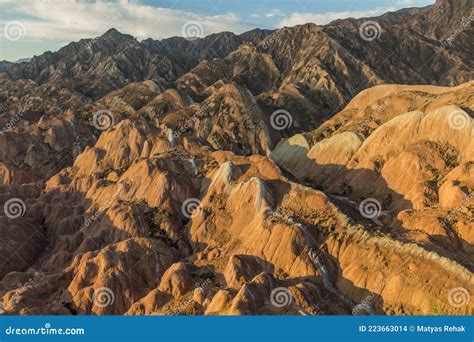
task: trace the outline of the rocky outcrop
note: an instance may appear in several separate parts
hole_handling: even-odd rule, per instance
[[[468,13],[470,2],[445,0],[421,9],[408,9],[374,18],[384,30],[378,39],[368,42],[360,37],[359,28],[364,20],[339,20],[324,26],[310,24],[273,31],[257,30],[239,35],[223,33],[191,41],[180,38],[139,42],[112,29],[99,38],[72,43],[54,53],[48,52],[20,65],[8,66],[0,76],[0,238],[0,314],[145,315],[284,315],[433,314],[464,315],[473,314],[474,170],[473,82],[457,84],[472,79],[471,26],[460,33],[452,29],[458,19],[441,13]],[[446,46],[439,46],[444,33],[457,33]]]

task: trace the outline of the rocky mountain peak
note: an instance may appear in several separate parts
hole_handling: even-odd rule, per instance
[[[115,28],[111,28],[106,31],[106,32],[102,34],[99,38],[104,40],[109,39],[114,41],[118,43],[124,43],[129,42],[134,40],[136,39],[132,36],[128,34],[124,34],[120,32],[116,29]]]

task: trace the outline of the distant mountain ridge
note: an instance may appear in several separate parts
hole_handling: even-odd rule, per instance
[[[380,83],[432,83],[440,85],[452,85],[468,81],[472,76],[472,32],[472,23],[456,36],[456,49],[449,47],[443,49],[439,40],[446,38],[461,25],[461,19],[472,12],[472,5],[466,0],[441,0],[426,8],[403,10],[369,19],[377,21],[381,29],[379,38],[369,42],[362,40],[359,34],[359,26],[368,19],[343,19],[321,27],[310,23],[276,31],[254,30],[238,35],[228,32],[224,32],[191,41],[181,37],[174,37],[158,41],[150,39],[139,42],[130,35],[120,33],[115,29],[111,29],[100,37],[71,43],[56,52],[48,52],[32,58],[28,63],[12,66],[8,72],[15,79],[27,78],[41,83],[59,80],[68,84],[72,88],[94,98],[99,97],[130,82],[161,78],[168,82],[173,82],[196,66],[199,62],[216,58],[224,59],[244,43],[251,43],[256,46],[258,53],[269,53],[276,64],[280,73],[278,87],[288,81],[303,87],[311,85],[340,97],[350,95],[362,81],[366,87]],[[305,67],[298,67],[301,63],[310,64],[311,69],[322,69],[312,76],[320,79],[328,77],[327,81],[318,85],[299,76]],[[346,75],[336,75],[329,65],[336,63],[335,56],[343,63],[337,67],[348,71]],[[331,79],[342,81],[344,89],[333,83]],[[453,15],[447,19],[446,13]],[[389,65],[398,65],[394,69]]]

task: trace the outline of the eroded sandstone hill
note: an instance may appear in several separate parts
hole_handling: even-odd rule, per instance
[[[350,131],[335,134],[311,146],[302,134],[279,144],[270,157],[260,156],[243,157],[230,152],[212,151],[187,138],[173,144],[166,129],[156,128],[142,119],[125,119],[102,134],[96,144],[80,154],[73,164],[48,180],[42,190],[30,185],[2,185],[2,196],[5,200],[13,196],[23,198],[27,205],[26,216],[14,219],[1,216],[4,238],[2,270],[5,311],[18,313],[143,314],[252,314],[261,313],[349,314],[369,297],[371,306],[360,308],[361,312],[420,314],[434,313],[465,314],[472,312],[472,304],[454,308],[448,300],[449,290],[460,287],[472,290],[472,200],[473,122],[464,110],[453,105],[422,112],[425,101],[412,101],[417,110],[390,118],[366,138]],[[359,203],[370,196],[381,204],[377,218],[358,211]],[[379,86],[359,96],[383,93],[388,101],[395,101],[402,87]],[[270,301],[275,288],[287,288],[293,301],[280,308]],[[102,307],[94,298],[94,292],[109,288],[114,302]],[[429,88],[440,97],[452,97],[461,89],[471,89],[472,83],[450,89]],[[453,112],[466,120],[466,126],[459,130],[449,126]],[[295,176],[290,179],[284,175],[278,165]],[[417,87],[408,87],[405,93],[409,96]],[[17,283],[29,282],[27,287],[18,289]]]
[[[275,31],[254,31],[238,36],[226,32],[190,42],[180,38],[139,42],[112,29],[100,38],[72,43],[57,52],[46,53],[20,65],[2,65],[0,100],[0,309],[1,314],[166,314],[305,314],[473,314],[474,210],[474,92],[472,56],[472,26],[460,23],[472,10],[472,2],[444,0],[426,8],[404,10],[372,19],[384,29],[379,38],[369,41],[361,38],[359,28],[367,19],[337,21],[325,26],[309,24]]]

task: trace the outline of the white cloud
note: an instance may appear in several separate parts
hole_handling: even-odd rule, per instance
[[[26,29],[25,40],[58,40],[69,41],[89,37],[96,37],[110,27],[114,27],[124,33],[129,33],[140,39],[153,38],[158,39],[181,35],[182,28],[185,23],[191,21],[197,21],[203,26],[205,36],[215,32],[229,31],[239,33],[255,28],[250,24],[242,22],[235,14],[229,13],[224,15],[208,16],[177,10],[147,6],[133,1],[124,0],[114,3],[98,0],[94,2],[83,2],[71,0],[57,1],[37,0],[32,2],[14,2],[0,3],[0,11],[8,14],[8,19],[3,19],[1,24],[5,25],[9,20],[20,20]]]
[[[329,12],[325,13],[300,13],[298,12],[294,13],[290,16],[285,18],[279,23],[279,27],[288,26],[293,26],[308,23],[315,23],[321,25],[326,24],[338,19],[351,18],[359,18],[377,16],[387,12],[396,10],[398,8],[392,7],[379,7],[373,10],[359,11]]]
[[[399,10],[399,9],[408,7],[432,5],[436,0],[397,0],[392,6],[382,7],[378,7],[370,10],[356,11],[329,12],[325,13],[304,13],[296,12],[282,19],[279,24],[279,27],[288,26],[293,26],[308,23],[315,23],[321,25],[327,24],[337,19],[373,17],[378,16],[387,12]]]
[[[415,1],[413,0],[398,0],[397,3],[397,5],[401,5],[405,6],[410,5],[414,5],[415,3]]]
[[[287,14],[277,9],[250,15],[244,20],[233,13],[217,15],[203,15],[190,12],[150,6],[145,5],[136,0],[0,0],[0,59],[14,60],[25,57],[29,57],[47,50],[56,50],[69,42],[85,38],[97,37],[109,28],[114,27],[123,32],[136,36],[139,40],[149,38],[159,39],[182,35],[183,25],[188,22],[198,22],[202,26],[204,35],[225,31],[240,33],[259,27],[264,28],[275,28],[285,26],[292,26],[309,22],[324,24],[339,18],[374,16],[409,5],[427,5],[432,3],[436,0],[394,0],[394,8],[390,7],[377,8],[373,10],[320,13],[299,13]],[[6,24],[13,21],[20,21],[25,30],[21,40],[10,41],[4,33]],[[250,23],[245,20],[255,21]]]
[[[268,14],[267,12],[266,17],[271,17],[269,18],[273,17],[280,16],[285,16],[285,15],[282,10],[276,9],[271,10]]]

